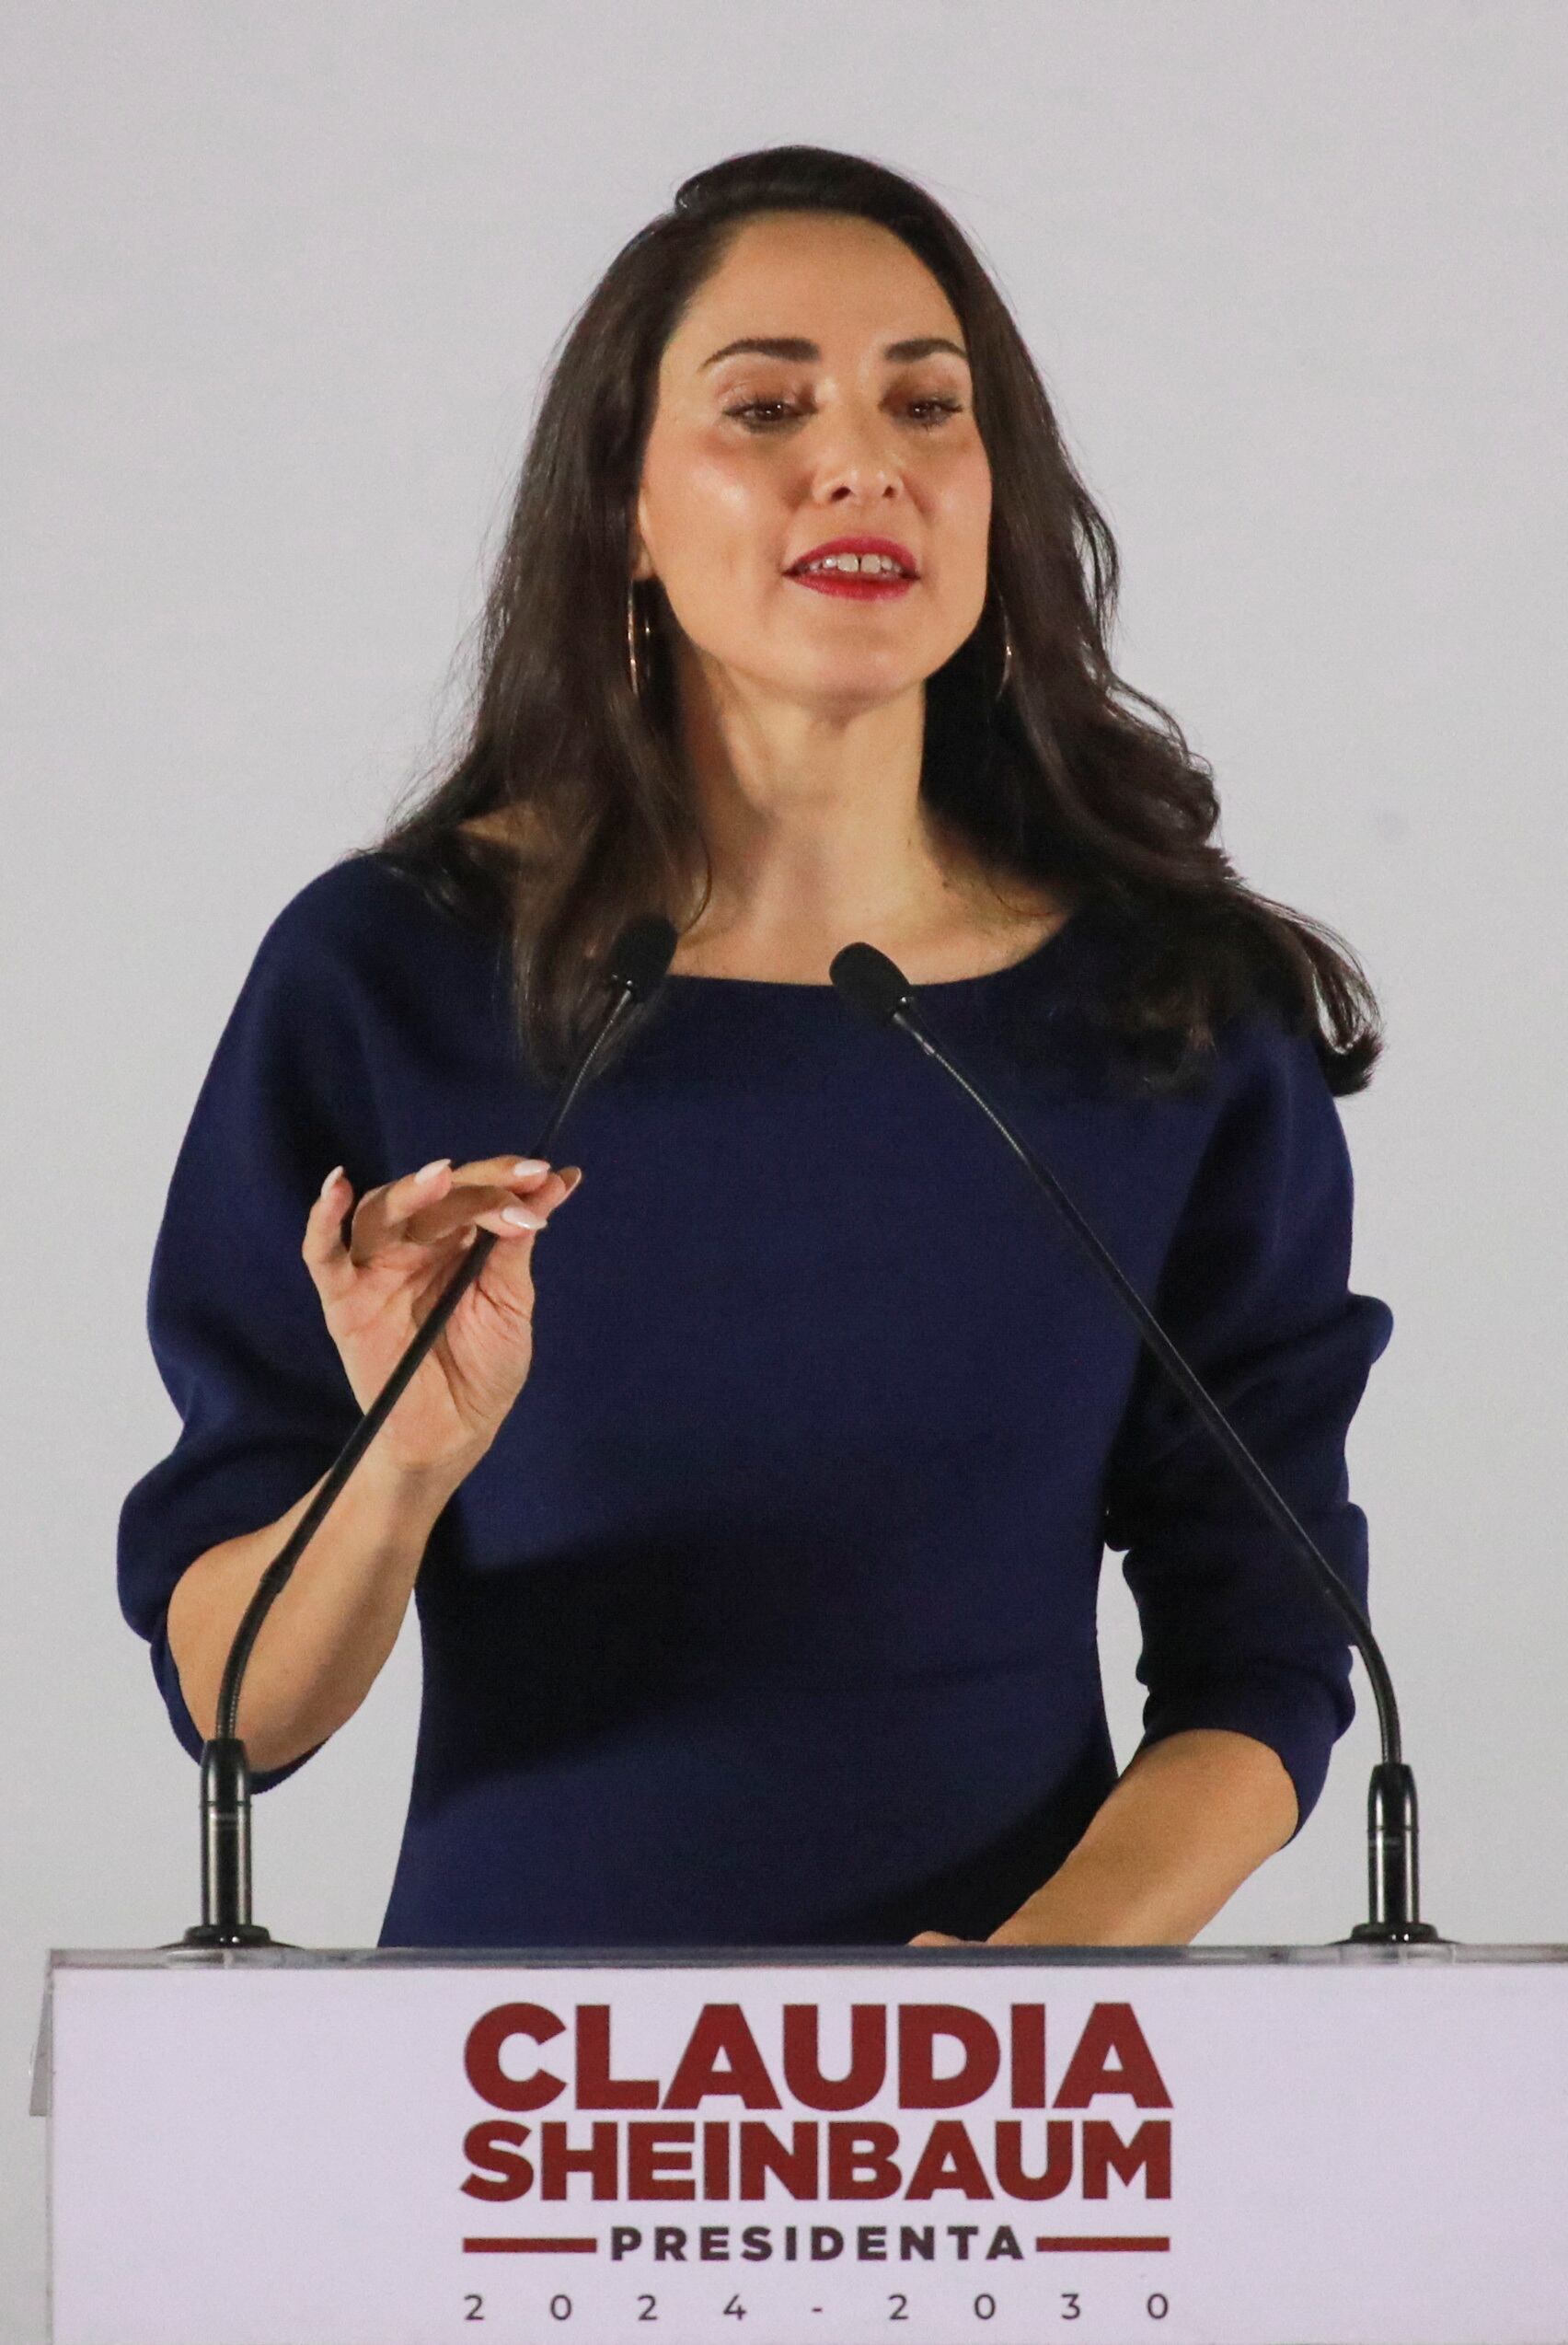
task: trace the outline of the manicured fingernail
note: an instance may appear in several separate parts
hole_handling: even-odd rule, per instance
[[[513,1172],[517,1174],[547,1172],[550,1168],[548,1161],[525,1156],[515,1159]]]
[[[500,1219],[508,1223],[538,1230],[545,1226],[543,1217],[524,1207],[509,1206],[501,1209]]]
[[[571,1194],[582,1178],[582,1169],[578,1166],[570,1166],[561,1169],[561,1176],[566,1184],[567,1194]]]
[[[344,1174],[344,1167],[340,1164],[329,1172],[323,1183],[319,1195],[324,1198],[329,1195],[338,1181]]]
[[[439,1172],[451,1164],[452,1161],[448,1156],[431,1161],[420,1169],[413,1177],[418,1181],[422,1182],[432,1178]]]

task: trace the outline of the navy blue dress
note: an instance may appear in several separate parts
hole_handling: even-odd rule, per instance
[[[535,1365],[505,1426],[435,1525],[415,1588],[424,1685],[407,1823],[380,1944],[528,1947],[902,1944],[922,1928],[983,1939],[1050,1877],[1115,1782],[1096,1648],[1096,1586],[1105,1547],[1122,1551],[1142,1627],[1146,1740],[1197,1726],[1241,1730],[1278,1752],[1307,1818],[1353,1707],[1341,1627],[1009,1150],[905,1036],[865,1022],[828,986],[674,975],[620,1060],[581,1097],[552,1151],[586,1178],[537,1243]],[[533,1151],[548,1105],[513,1038],[502,938],[449,914],[385,857],[359,855],[306,884],[267,930],[215,1052],[179,1155],[151,1268],[149,1337],[183,1429],[122,1504],[119,1590],[185,1749],[202,1750],[166,1640],[169,1592],[199,1552],[283,1513],[327,1470],[357,1413],[299,1246],[325,1172],[342,1161],[357,1195],[430,1160]],[[1117,949],[1107,916],[1088,904],[1028,957],[996,973],[920,988],[926,1017],[1049,1164],[1164,1321],[1327,1555],[1364,1596],[1367,1524],[1348,1494],[1345,1432],[1393,1322],[1384,1302],[1348,1290],[1353,1181],[1338,1109],[1309,1043],[1263,1008],[1229,1019],[1202,1089],[1159,1100],[1113,1081],[1088,1007]],[[255,1776],[262,1792],[307,1760]]]

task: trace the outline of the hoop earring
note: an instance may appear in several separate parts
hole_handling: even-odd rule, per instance
[[[994,698],[998,703],[1009,687],[1013,663],[1012,645],[1005,611],[998,600],[998,608],[1003,645],[1003,657],[1000,679]]]
[[[635,594],[636,581],[628,581],[627,601],[628,672],[633,695],[640,702],[642,698],[642,663],[639,655],[637,638],[640,632],[651,666],[653,637],[652,622],[645,611],[640,622],[636,615]]]

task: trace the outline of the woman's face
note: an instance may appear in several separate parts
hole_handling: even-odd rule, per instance
[[[865,707],[906,690],[933,673],[974,630],[986,597],[991,494],[990,467],[974,419],[971,380],[959,321],[936,279],[895,235],[855,215],[781,214],[748,221],[691,304],[663,354],[637,508],[633,575],[658,576],[683,636],[681,664],[730,670],[773,694],[821,709]],[[861,596],[821,592],[789,573],[824,543],[863,536],[893,541],[913,561],[916,581],[897,593]]]

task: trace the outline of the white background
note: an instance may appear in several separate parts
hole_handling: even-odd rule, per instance
[[[1358,1181],[1355,1286],[1389,1300],[1397,1324],[1351,1434],[1352,1491],[1371,1519],[1375,1615],[1395,1669],[1423,1796],[1427,1910],[1455,1936],[1568,1940],[1560,1685],[1568,1624],[1562,1553],[1565,1131],[1562,770],[1564,114],[1568,11],[1555,1],[1094,5],[543,5],[144,1],[133,9],[38,0],[7,11],[5,261],[5,887],[6,1591],[0,1750],[0,2336],[28,2345],[42,2337],[42,2127],[23,2112],[45,1949],[172,1939],[196,1914],[195,1767],[177,1745],[113,1588],[113,1530],[123,1494],[175,1437],[142,1323],[153,1234],[194,1094],[262,930],[296,887],[379,827],[396,793],[441,752],[462,704],[463,652],[548,352],[616,249],[703,163],[787,139],[860,151],[915,175],[958,214],[1012,304],[1126,566],[1117,667],[1171,710],[1217,773],[1226,845],[1251,884],[1330,923],[1359,952],[1387,1011],[1389,1048],[1368,1092],[1342,1104]],[[409,1634],[352,1726],[257,1809],[259,1912],[277,1935],[318,1946],[375,1940],[401,1826],[419,1690]],[[1227,1942],[1335,1937],[1360,1910],[1364,1786],[1376,1745],[1366,1688],[1315,1818],[1206,1934]],[[1120,1749],[1137,1734],[1132,1613],[1110,1562],[1104,1662]]]

